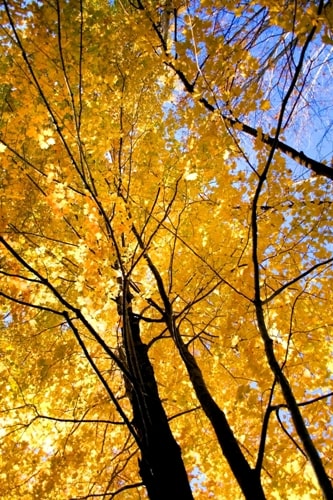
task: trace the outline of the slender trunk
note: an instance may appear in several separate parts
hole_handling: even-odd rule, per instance
[[[273,342],[269,336],[264,318],[261,301],[258,301],[256,305],[256,312],[259,329],[264,342],[266,355],[269,365],[277,380],[280,386],[291,416],[297,433],[304,447],[306,454],[312,465],[317,477],[318,482],[322,490],[325,500],[333,500],[333,487],[330,479],[323,465],[320,455],[313,442],[302,415],[289,382],[287,378],[284,374],[275,356]]]
[[[244,456],[224,413],[213,399],[206,385],[201,371],[193,355],[189,352],[187,347],[184,343],[175,325],[172,326],[173,334],[177,347],[186,367],[194,389],[204,412],[212,425],[223,453],[244,495],[247,500],[265,500],[266,498],[260,480],[260,471],[251,468],[248,462]]]

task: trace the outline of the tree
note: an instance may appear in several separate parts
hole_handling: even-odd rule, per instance
[[[4,0],[1,15],[1,255],[0,286],[2,321],[1,362],[2,473],[1,494],[2,498],[97,498],[204,499],[333,498],[331,444],[332,365],[331,356],[332,243],[331,196],[332,169],[326,161],[331,153],[331,97],[328,91],[333,10],[329,2],[280,3],[188,2],[61,0],[22,2]]]

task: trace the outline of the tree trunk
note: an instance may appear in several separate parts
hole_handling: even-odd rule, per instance
[[[265,500],[266,498],[261,484],[260,473],[251,468],[242,451],[237,441],[224,413],[213,399],[207,387],[203,378],[202,373],[193,355],[189,352],[187,347],[184,343],[176,326],[171,319],[169,326],[175,339],[177,347],[185,365],[197,397],[205,414],[213,426],[217,438],[223,453],[243,493],[246,500]]]
[[[123,340],[127,366],[136,383],[131,383],[127,380],[125,381],[128,395],[133,409],[133,424],[139,437],[140,443],[141,458],[139,462],[140,475],[146,487],[150,500],[168,500],[172,499],[187,500],[193,500],[193,497],[186,471],[181,455],[181,450],[173,436],[169,426],[168,420],[160,399],[153,369],[148,356],[147,347],[141,340],[140,333],[139,318],[132,312],[131,307],[127,304],[126,311],[123,315],[124,320],[123,327]]]

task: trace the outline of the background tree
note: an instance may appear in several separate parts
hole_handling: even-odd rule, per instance
[[[0,294],[2,298],[1,373],[2,410],[1,492],[2,498],[136,498],[164,499],[177,498],[332,498],[331,429],[332,368],[330,307],[332,270],[331,170],[331,97],[327,91],[330,73],[332,10],[330,3],[245,3],[201,1],[188,3],[64,1],[22,3],[4,0],[1,15],[1,265]]]

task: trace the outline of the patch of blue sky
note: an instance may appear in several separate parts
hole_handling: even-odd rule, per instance
[[[195,466],[190,473],[190,477],[193,477],[190,481],[190,485],[193,492],[201,491],[207,494],[207,498],[210,498],[211,496],[208,491],[204,483],[205,483],[207,479],[206,475],[202,472],[198,466]]]
[[[6,312],[8,313],[3,314],[2,320],[4,327],[9,327],[13,321],[13,317],[11,313],[10,312]]]

